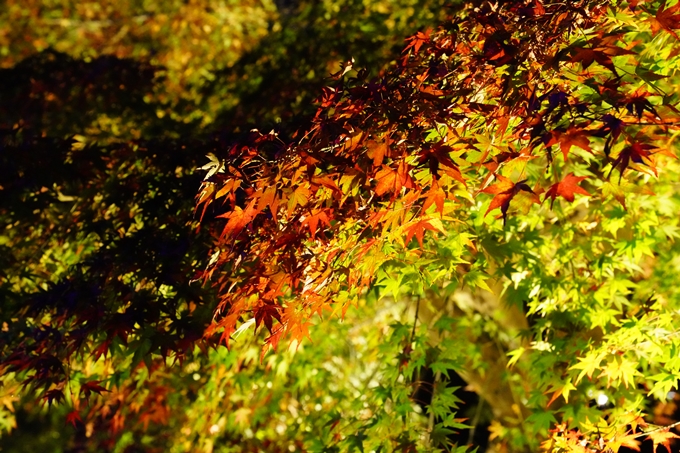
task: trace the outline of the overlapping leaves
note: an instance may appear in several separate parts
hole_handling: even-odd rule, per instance
[[[215,260],[206,272],[221,288],[222,299],[208,336],[218,334],[226,342],[243,316],[259,307],[257,321],[271,328],[270,344],[275,346],[282,334],[291,333],[313,313],[348,302],[372,280],[370,271],[399,253],[385,245],[399,242],[408,248],[414,235],[422,247],[424,230],[460,232],[465,229],[436,228],[430,221],[434,216],[446,223],[465,212],[474,196],[483,200],[482,192],[495,195],[486,212],[500,209],[505,220],[515,207],[526,209],[543,191],[553,202],[558,196],[573,202],[575,194],[590,194],[577,183],[587,184],[587,176],[564,175],[527,177],[529,168],[554,167],[553,147],[558,144],[565,161],[581,156],[576,149],[593,154],[598,169],[590,175],[604,179],[616,169],[622,176],[628,168],[653,169],[657,150],[650,142],[674,128],[675,109],[665,97],[659,105],[653,94],[630,88],[647,83],[635,74],[620,75],[618,67],[636,63],[635,43],[627,44],[625,26],[607,20],[608,11],[621,7],[597,1],[583,5],[530,1],[496,5],[486,2],[466,10],[466,15],[434,31],[422,32],[410,39],[398,66],[382,78],[368,81],[348,63],[337,75],[336,85],[325,90],[310,129],[298,132],[293,142],[282,142],[275,133],[264,134],[254,131],[251,141],[235,145],[224,158],[223,166],[205,181],[197,203],[203,212],[209,204],[227,222],[218,228]],[[649,14],[637,8],[637,18]],[[339,302],[337,294],[348,294]]]

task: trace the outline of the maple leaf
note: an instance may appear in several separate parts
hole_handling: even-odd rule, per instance
[[[45,394],[41,397],[48,402],[48,405],[50,405],[55,401],[58,403],[62,401],[64,398],[64,394],[62,390],[54,389],[45,392]]]
[[[587,69],[595,60],[596,53],[593,49],[587,48],[575,48],[575,52],[570,61],[570,62],[574,63],[579,62],[582,64],[583,69]]]
[[[570,127],[566,132],[556,131],[552,132],[552,138],[546,145],[547,148],[558,142],[566,162],[568,154],[573,146],[576,146],[587,151],[592,152],[589,139],[585,134],[583,130],[575,127]]]
[[[617,385],[622,382],[627,389],[629,385],[635,385],[634,376],[641,376],[641,374],[636,368],[637,364],[633,361],[621,357],[617,357],[613,360],[611,360],[604,366],[599,377],[606,376],[608,385],[611,386],[612,384]]]
[[[317,232],[318,225],[321,224],[321,225],[330,226],[330,219],[328,215],[328,209],[323,209],[319,210],[312,210],[311,215],[305,217],[302,221],[302,225],[308,225],[310,232],[310,237],[314,238]]]
[[[577,177],[570,173],[559,182],[550,187],[545,194],[544,202],[549,196],[551,199],[551,210],[557,196],[561,196],[571,203],[575,200],[575,194],[580,194],[590,196],[588,192],[579,186],[578,183],[588,178],[586,177]]]
[[[92,355],[95,361],[99,359],[102,355],[106,358],[107,353],[109,352],[109,348],[112,342],[112,338],[108,338],[104,342],[99,345],[92,353]]]
[[[559,396],[562,396],[567,404],[569,400],[569,395],[572,390],[576,390],[576,387],[570,382],[572,381],[568,381],[565,385],[557,389],[553,394],[553,395],[545,407],[549,407]]]
[[[367,154],[369,158],[373,159],[373,163],[374,167],[379,167],[383,162],[385,156],[389,156],[389,140],[387,138],[381,141],[369,140],[366,145],[367,147]]]
[[[654,72],[644,67],[640,64],[636,67],[635,74],[637,75],[645,81],[649,83],[655,81],[670,77],[668,76],[662,75]]]
[[[437,180],[440,177],[439,172],[441,168],[447,174],[464,185],[466,184],[464,179],[458,167],[451,157],[453,150],[451,147],[440,143],[430,147],[424,147],[421,151],[419,158],[419,167],[427,166],[430,170],[430,172]]]
[[[604,358],[604,353],[598,354],[588,354],[584,357],[578,357],[579,363],[576,364],[570,367],[569,370],[581,370],[575,382],[577,384],[586,376],[590,379],[596,369],[599,369],[601,363]]]
[[[261,303],[259,306],[254,309],[254,313],[256,322],[256,327],[258,327],[263,323],[264,323],[269,332],[272,333],[273,323],[274,318],[281,323],[281,316],[279,312],[280,307],[277,305],[265,303]]]
[[[576,52],[570,61],[573,63],[580,62],[584,70],[588,68],[593,62],[596,62],[610,70],[613,74],[617,75],[616,69],[610,56],[603,49],[583,48],[576,48]]]
[[[648,438],[653,441],[653,451],[656,452],[659,445],[664,446],[668,453],[673,453],[671,452],[670,443],[671,439],[680,438],[680,437],[674,433],[671,433],[668,428],[664,429],[653,431],[648,434]]]
[[[640,451],[640,442],[636,439],[640,436],[633,433],[618,437],[615,437],[611,440],[607,442],[607,446],[613,453],[617,453],[621,447],[625,447],[632,450],[636,451]]]
[[[656,174],[656,168],[650,158],[652,154],[649,150],[657,148],[651,145],[637,142],[627,147],[622,150],[612,164],[612,168],[608,176],[609,178],[616,167],[620,172],[620,180],[624,172],[628,167],[631,162],[649,166],[652,171]]]
[[[289,215],[298,206],[305,206],[308,202],[312,194],[309,188],[303,185],[299,185],[290,195],[288,201],[288,209]]]
[[[604,154],[608,157],[610,153],[611,147],[623,131],[625,124],[621,119],[609,114],[604,114],[601,120],[604,125],[592,135],[599,137],[607,137],[604,147]]]
[[[407,53],[412,47],[416,53],[418,53],[422,45],[430,40],[431,29],[429,29],[424,32],[419,31],[414,35],[406,39],[406,41],[408,44],[403,51],[403,53]]]
[[[252,220],[259,211],[255,208],[257,199],[252,199],[246,209],[236,206],[233,211],[218,216],[216,217],[227,218],[228,220],[222,232],[221,237],[229,236],[233,237],[239,234]]]
[[[375,189],[375,193],[380,196],[384,194],[395,190],[395,188],[397,177],[397,172],[389,167],[385,167],[377,173],[375,178],[378,182]]]
[[[271,335],[264,340],[264,345],[261,352],[261,362],[269,349],[277,350],[276,349],[279,343],[284,332],[284,327],[281,325],[277,325],[279,326],[274,327]]]
[[[423,204],[423,212],[427,211],[428,208],[434,204],[436,207],[436,212],[442,214],[444,209],[444,203],[446,196],[445,192],[439,187],[435,183],[427,193],[427,197]]]
[[[408,225],[405,229],[406,236],[405,237],[405,245],[408,245],[413,236],[415,236],[421,248],[423,248],[423,238],[425,230],[438,231],[444,233],[446,232],[440,219],[435,218],[421,218],[416,221]]]
[[[652,31],[654,35],[662,28],[674,36],[675,38],[680,40],[680,38],[674,29],[680,29],[680,3],[677,4],[669,8],[665,8],[666,1],[663,1],[657,11],[655,18],[652,23]]]
[[[70,423],[75,427],[77,427],[78,422],[82,423],[82,420],[77,410],[73,410],[73,411],[67,414],[66,417],[66,423]]]
[[[485,216],[491,211],[500,207],[503,218],[504,225],[507,219],[507,213],[511,201],[520,191],[525,191],[530,193],[537,197],[531,188],[526,183],[526,179],[513,184],[511,180],[500,175],[495,175],[498,181],[497,183],[482,190],[481,192],[486,193],[494,194],[495,196],[492,200],[489,207],[486,212]]]
[[[378,182],[376,188],[374,189],[376,194],[380,196],[390,192],[399,193],[402,187],[410,188],[414,187],[413,181],[404,162],[401,162],[396,171],[391,168],[386,166],[376,174],[375,178]]]
[[[110,392],[106,388],[98,384],[102,381],[96,380],[98,381],[90,381],[82,384],[80,391],[84,394],[87,399],[93,392],[101,395],[102,392]]]
[[[613,35],[605,38],[596,37],[588,41],[592,47],[581,47],[577,46],[572,49],[573,53],[571,61],[573,63],[580,62],[584,70],[588,68],[594,61],[608,69],[617,76],[616,68],[611,58],[616,56],[636,54],[633,51],[617,46],[616,41],[621,37],[618,35]]]
[[[273,185],[266,188],[261,188],[257,193],[259,196],[257,207],[257,211],[262,211],[269,206],[272,215],[276,216],[276,213],[278,205],[277,192],[277,188]]]

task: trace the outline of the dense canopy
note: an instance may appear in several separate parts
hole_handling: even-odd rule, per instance
[[[680,301],[677,287],[680,196],[676,138],[679,130],[680,3],[662,1],[486,1],[448,6],[419,0],[315,2],[169,2],[163,7],[115,0],[68,4],[9,2],[1,20],[13,24],[0,38],[3,59],[0,114],[1,317],[0,346],[0,446],[12,451],[218,451],[365,451],[622,452],[647,448],[671,451],[676,420]]]

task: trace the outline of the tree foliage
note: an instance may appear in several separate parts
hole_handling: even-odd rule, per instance
[[[518,441],[512,430],[521,428],[529,445],[533,435],[549,436],[544,449],[618,449],[617,440],[631,432],[628,417],[641,413],[640,395],[666,393],[676,385],[675,377],[657,381],[657,374],[676,359],[663,358],[663,350],[674,350],[673,302],[660,293],[654,277],[658,257],[672,247],[676,222],[673,208],[666,218],[654,203],[671,203],[675,163],[671,161],[678,121],[676,84],[677,52],[673,16],[676,7],[659,4],[511,2],[498,4],[482,3],[435,31],[420,32],[410,38],[396,68],[379,79],[367,80],[349,64],[337,75],[338,83],[325,89],[312,124],[285,143],[276,133],[254,134],[251,141],[233,146],[224,160],[211,162],[198,201],[199,212],[217,208],[216,245],[206,277],[214,281],[221,299],[207,334],[227,343],[241,321],[251,316],[270,333],[265,345],[276,347],[282,338],[304,339],[313,314],[342,313],[375,284],[394,296],[421,297],[440,307],[463,286],[474,293],[487,290],[522,309],[524,318],[504,326],[505,334],[519,328],[523,340],[496,334],[500,350],[511,354],[514,373],[499,380],[478,378],[468,382],[486,399],[508,386],[515,397],[513,413],[496,410],[509,424],[498,421],[498,437]],[[612,393],[617,408],[601,411],[587,404],[588,387]],[[556,409],[552,404],[560,395],[566,404],[575,390],[586,399]],[[485,365],[454,367],[460,373],[482,373]],[[499,226],[490,214],[499,211],[503,221]],[[558,196],[571,203],[554,207]]]
[[[266,84],[286,60],[286,51],[249,54],[232,73],[228,62],[208,74],[231,74],[225,86],[208,77],[191,78],[193,66],[181,66],[177,80],[165,55],[172,102],[161,96],[152,65],[137,73],[99,74],[102,59],[73,65],[59,53],[42,53],[49,63],[67,61],[65,74],[99,76],[74,97],[121,119],[106,124],[127,124],[121,143],[111,128],[103,145],[93,144],[101,114],[54,127],[55,100],[72,109],[72,93],[62,85],[30,85],[18,76],[32,59],[7,70],[21,89],[15,97],[37,99],[28,116],[3,107],[3,205],[5,266],[1,365],[6,409],[14,408],[13,394],[23,393],[22,405],[61,406],[63,419],[76,429],[75,442],[91,449],[159,448],[169,451],[464,451],[482,444],[475,432],[486,431],[491,451],[620,452],[639,449],[643,440],[671,452],[675,419],[663,414],[676,391],[678,371],[677,309],[678,165],[675,155],[678,126],[678,4],[655,1],[554,1],[472,3],[435,29],[424,28],[410,37],[390,68],[370,72],[349,59],[322,90],[308,118],[291,114],[290,101],[299,87],[301,104],[316,85],[303,82],[333,61],[292,60],[300,72],[280,86],[288,107],[273,108],[264,123],[287,120],[272,132],[244,131],[268,105],[250,102],[257,91],[272,96]],[[113,86],[132,85],[151,95],[127,109],[100,99],[100,79]],[[234,119],[233,131],[191,141],[163,131],[163,126],[209,130]],[[228,97],[212,107],[210,97],[258,66],[264,72],[243,82],[244,96]],[[172,20],[157,15],[143,21],[142,31],[190,19],[181,13]],[[480,398],[475,408],[464,407],[458,380]],[[205,175],[192,218],[192,199],[198,166]],[[298,23],[320,25],[302,5]],[[75,140],[47,136],[79,132]],[[215,50],[204,42],[191,52]],[[384,30],[377,19],[366,30]],[[5,409],[0,422],[13,423]]]

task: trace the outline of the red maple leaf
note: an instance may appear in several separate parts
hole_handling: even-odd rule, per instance
[[[265,303],[262,303],[254,309],[254,314],[256,322],[256,327],[258,327],[263,323],[264,323],[269,332],[272,333],[273,325],[273,320],[275,319],[281,323],[280,307],[278,305]]]
[[[659,116],[654,107],[648,99],[652,94],[645,90],[638,89],[623,101],[629,113],[634,114],[638,117],[639,121],[646,110],[658,118]]]
[[[507,213],[511,201],[520,191],[525,191],[535,195],[532,189],[526,184],[526,180],[524,180],[514,183],[510,180],[500,175],[496,175],[498,182],[495,184],[484,189],[480,192],[494,194],[495,196],[492,200],[489,207],[486,212],[485,216],[491,211],[500,207],[503,218],[504,225],[507,219]]]
[[[591,195],[577,184],[588,177],[575,177],[572,172],[563,178],[563,180],[551,186],[547,191],[545,195],[544,201],[549,197],[552,199],[551,204],[551,210],[557,196],[561,196],[570,202],[574,202],[576,193],[588,196]]]
[[[570,61],[573,63],[580,62],[584,70],[588,68],[594,61],[605,67],[617,75],[616,68],[612,60],[612,57],[624,55],[630,55],[635,54],[633,51],[617,46],[616,42],[620,37],[615,35],[604,38],[594,38],[588,41],[591,47],[574,47],[572,50],[573,55]]]
[[[609,156],[612,144],[616,141],[624,129],[625,123],[615,116],[606,113],[601,119],[603,126],[592,135],[599,137],[606,137],[604,148],[604,152],[607,157]]]
[[[76,427],[78,422],[82,422],[82,420],[77,410],[73,410],[73,411],[67,414],[66,417],[66,423],[70,423],[75,427]]]
[[[62,390],[57,389],[53,389],[44,393],[42,397],[42,399],[46,400],[50,406],[55,401],[58,403],[62,401],[64,398],[64,394]]]

